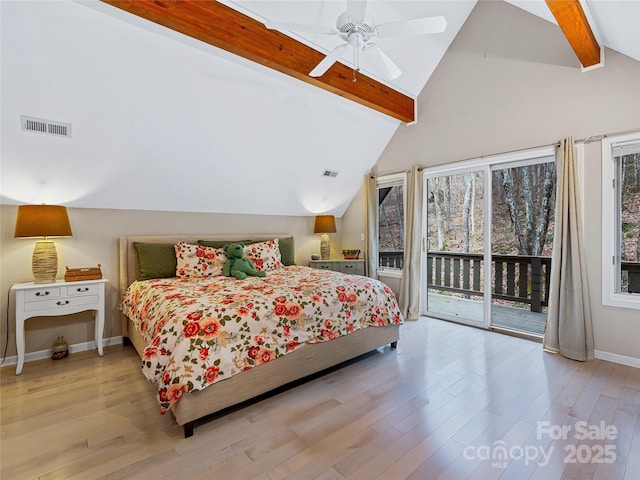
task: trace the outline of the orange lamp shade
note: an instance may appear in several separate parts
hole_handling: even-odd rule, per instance
[[[328,233],[336,233],[336,226],[335,219],[333,215],[319,215],[315,217],[314,233],[319,233],[323,234]]]
[[[45,205],[23,205],[18,207],[14,238],[36,237],[57,237],[72,236],[72,233],[66,208],[65,206]]]

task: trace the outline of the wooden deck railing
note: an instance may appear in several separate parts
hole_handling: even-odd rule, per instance
[[[621,269],[623,272],[627,272],[628,279],[627,280],[627,293],[640,293],[640,262],[627,262],[623,261],[621,264]]]
[[[542,312],[542,307],[548,305],[551,257],[511,255],[492,255],[492,298],[529,304],[531,312]],[[483,296],[483,254],[467,253],[441,252],[430,251],[428,255],[427,276],[428,288],[459,293],[472,296]]]
[[[395,268],[402,269],[404,262],[404,251],[379,251],[379,267],[386,268]]]
[[[492,264],[493,298],[529,304],[531,312],[541,312],[543,307],[548,305],[551,268],[551,256],[492,255]],[[427,258],[427,276],[429,288],[477,296],[483,295],[482,285],[483,279],[483,254],[430,251]],[[628,293],[640,293],[640,262],[621,262],[621,270],[628,272]],[[401,251],[385,251],[379,253],[379,266],[383,268],[403,268],[405,254]]]

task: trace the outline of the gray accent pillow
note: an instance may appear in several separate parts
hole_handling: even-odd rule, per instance
[[[282,264],[286,266],[295,265],[295,259],[294,240],[292,236],[288,238],[279,238],[279,247],[281,254],[281,258]]]
[[[145,280],[157,278],[168,278],[176,276],[176,271],[177,261],[175,253],[175,246],[171,243],[148,243],[134,242],[138,258],[139,272],[138,280]]]

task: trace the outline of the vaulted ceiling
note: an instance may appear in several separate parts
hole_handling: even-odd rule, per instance
[[[310,215],[324,211],[341,216],[401,121],[316,86],[96,0],[82,1],[0,1],[2,29],[2,180],[2,203],[57,203],[79,207],[295,215]],[[370,0],[368,9],[378,23],[444,14],[448,23],[445,33],[416,37],[380,39],[378,44],[404,72],[397,80],[387,81],[365,56],[359,63],[364,75],[410,98],[417,97],[474,6],[476,1],[406,1]],[[223,3],[252,18],[331,26],[345,7],[344,1],[227,1]],[[587,2],[603,44],[640,60],[638,32],[631,19],[637,18],[639,2],[591,1]],[[71,139],[21,131],[20,115],[71,123]],[[325,55],[340,40],[330,36],[282,32]],[[509,2],[552,21],[543,0]],[[322,176],[325,169],[339,171],[337,178]],[[346,71],[353,66],[349,58],[343,59]]]

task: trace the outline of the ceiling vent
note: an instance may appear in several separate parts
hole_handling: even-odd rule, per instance
[[[64,137],[71,138],[71,124],[37,118],[21,115],[21,119],[22,131],[32,132]]]
[[[325,169],[322,174],[322,176],[327,177],[334,178],[338,176],[339,171],[333,170]]]

